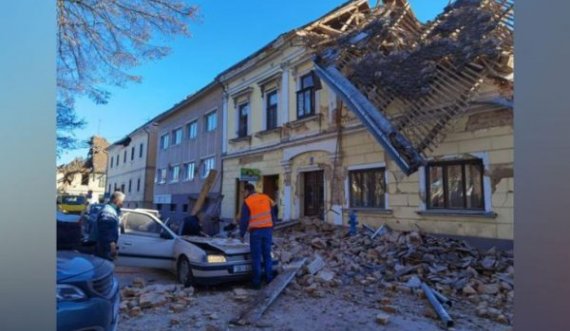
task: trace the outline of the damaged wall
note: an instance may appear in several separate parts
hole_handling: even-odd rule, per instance
[[[367,163],[387,163],[387,173],[388,211],[380,210],[358,210],[358,221],[376,227],[385,223],[394,229],[405,230],[414,229],[416,225],[426,232],[443,234],[504,239],[513,239],[513,207],[514,193],[513,160],[514,148],[512,122],[503,121],[509,111],[512,118],[512,110],[498,112],[492,111],[463,116],[457,123],[442,143],[429,157],[434,157],[456,155],[461,156],[484,155],[489,163],[484,175],[489,184],[491,210],[497,216],[483,215],[473,216],[425,214],[420,212],[425,204],[425,194],[421,189],[425,180],[421,170],[408,177],[403,174],[394,162],[384,157],[382,150],[367,132],[363,132],[344,137],[344,168]],[[486,127],[474,129],[470,123],[481,117],[495,120],[487,123]],[[345,209],[343,220],[347,223],[349,209]],[[345,191],[345,201],[344,208],[348,208],[348,195]]]

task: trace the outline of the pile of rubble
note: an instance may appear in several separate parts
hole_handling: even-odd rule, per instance
[[[142,278],[135,278],[131,285],[121,289],[121,311],[130,317],[135,317],[141,315],[146,310],[168,306],[169,310],[175,313],[183,311],[192,303],[194,291],[192,287],[185,288],[181,285],[162,285],[156,284],[147,286]]]
[[[468,301],[477,307],[476,311],[478,316],[509,325],[512,318],[512,307],[514,296],[513,278],[514,274],[512,251],[501,251],[494,249],[482,252],[470,246],[463,241],[427,235],[417,231],[407,232],[388,231],[371,239],[372,232],[362,228],[355,236],[349,236],[346,229],[317,220],[305,219],[298,226],[285,229],[275,234],[275,253],[283,263],[302,257],[309,257],[309,262],[290,287],[293,290],[303,291],[312,296],[320,296],[335,287],[350,285],[361,285],[366,287],[365,291],[375,294],[375,286],[391,291],[422,295],[421,284],[424,283],[455,301]],[[386,300],[382,307],[387,312],[395,311]]]

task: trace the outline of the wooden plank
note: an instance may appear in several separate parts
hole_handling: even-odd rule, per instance
[[[237,317],[230,321],[231,324],[243,325],[254,324],[260,319],[263,314],[287,286],[294,278],[296,274],[306,262],[306,258],[301,259],[293,262],[266,287],[254,298],[253,302],[242,311]]]
[[[191,214],[191,215],[195,215],[200,211],[203,206],[208,194],[216,179],[217,173],[216,169],[211,169],[203,185],[197,200],[192,209]]]

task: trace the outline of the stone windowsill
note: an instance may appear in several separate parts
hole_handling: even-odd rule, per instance
[[[485,218],[496,218],[497,216],[496,212],[479,211],[457,210],[423,210],[421,211],[417,211],[418,214],[424,216],[433,216],[456,217],[464,217]]]
[[[234,138],[229,140],[230,143],[235,143],[246,142],[250,143],[252,138],[251,135],[249,135],[247,136]]]
[[[254,135],[257,137],[261,137],[269,135],[279,133],[279,135],[282,131],[282,127],[277,127],[275,128],[258,132]]]
[[[287,123],[286,126],[290,128],[296,128],[300,126],[305,123],[315,121],[320,120],[322,116],[323,115],[319,113],[319,114],[312,115],[307,117],[295,120]]]
[[[369,208],[362,207],[358,208],[343,208],[343,212],[351,213],[349,211],[353,210],[357,212],[361,212],[378,214],[382,214],[389,215],[393,214],[393,210],[391,209],[373,208]]]

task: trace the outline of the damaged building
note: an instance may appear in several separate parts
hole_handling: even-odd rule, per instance
[[[238,217],[244,181],[253,181],[259,190],[272,196],[279,204],[279,218],[286,221],[306,217],[318,217],[334,224],[346,224],[350,212],[356,210],[360,224],[375,226],[386,224],[395,229],[407,230],[418,228],[430,233],[504,239],[513,238],[513,21],[513,1],[454,0],[435,20],[424,24],[418,21],[405,0],[386,0],[371,8],[368,1],[350,1],[311,23],[282,35],[263,48],[221,74],[217,79],[224,85],[223,116],[223,194],[222,217],[231,220]]]
[[[106,172],[106,166],[108,157],[106,149],[109,145],[108,141],[104,138],[99,136],[92,136],[87,143],[89,148],[86,158],[76,158],[69,163],[58,166],[57,170],[56,181],[57,193],[61,195],[86,195],[89,191],[93,192],[94,196],[99,198],[103,202],[105,192]]]

